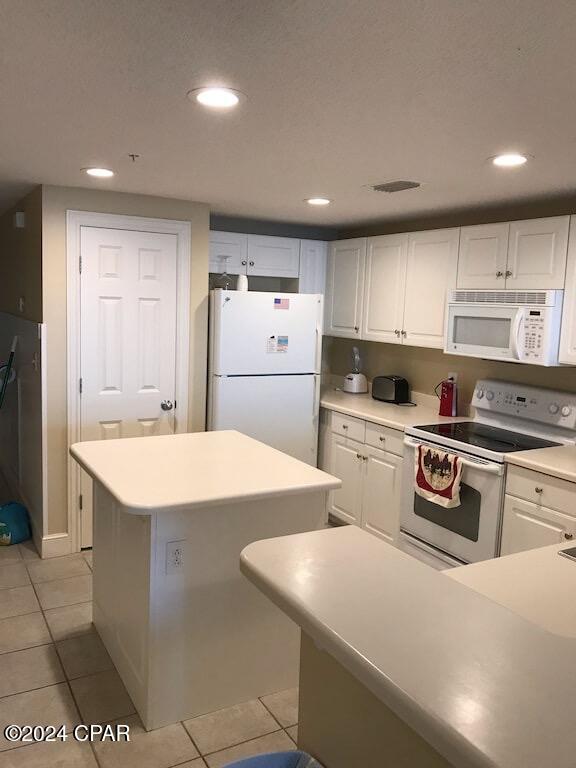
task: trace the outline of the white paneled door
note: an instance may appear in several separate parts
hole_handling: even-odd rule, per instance
[[[81,327],[80,336],[81,414],[80,437],[82,441],[164,434],[173,432],[176,385],[177,267],[177,235],[129,230],[82,226],[80,235],[81,263]],[[92,546],[92,495],[90,478],[82,472],[81,547]]]

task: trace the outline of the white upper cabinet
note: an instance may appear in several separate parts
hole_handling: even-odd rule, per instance
[[[464,289],[491,289],[532,290],[563,289],[566,267],[569,221],[569,216],[561,216],[504,223],[465,227],[461,228],[457,287]]]
[[[246,274],[248,259],[248,235],[244,234],[214,231],[210,231],[209,252],[209,271],[213,273],[221,273],[225,271],[229,274]]]
[[[403,343],[414,346],[444,348],[444,329],[447,291],[455,287],[458,261],[459,228],[411,233],[408,237],[408,245],[404,307],[404,316],[401,331]]]
[[[392,343],[402,343],[401,333],[404,310],[404,298],[408,244],[408,234],[393,234],[369,238],[367,243],[362,332],[362,339]]]
[[[255,276],[268,276],[297,278],[299,274],[300,244],[298,239],[279,237],[255,235],[248,235],[248,264],[247,274]]]
[[[325,331],[326,335],[354,338],[359,338],[362,316],[363,294],[366,248],[366,242],[364,238],[337,241],[331,243],[329,253],[325,305],[326,312],[325,325]]]
[[[506,289],[521,289],[560,289],[564,288],[567,255],[569,220],[568,216],[554,217],[514,222],[510,223],[510,231],[506,280]]]
[[[504,287],[507,260],[509,232],[510,225],[506,223],[497,223],[465,227],[461,228],[458,267],[457,287],[463,289],[500,289]]]
[[[326,289],[326,276],[328,245],[325,241],[307,240],[300,240],[300,259],[299,292],[310,294],[324,294]]]

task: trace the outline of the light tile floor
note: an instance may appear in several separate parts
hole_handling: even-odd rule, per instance
[[[263,752],[295,749],[298,716],[297,689],[280,692],[150,732],[145,732],[128,695],[91,621],[91,552],[42,561],[30,544],[0,548],[0,742],[0,768],[44,768],[48,765],[72,768],[220,768],[232,761]],[[23,745],[6,741],[2,734],[7,724],[64,724],[71,726],[81,722],[90,723],[122,722],[130,725],[131,743],[96,743],[88,745],[75,742]]]

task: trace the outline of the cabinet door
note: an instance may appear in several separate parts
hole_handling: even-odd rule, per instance
[[[300,258],[299,293],[316,294],[324,294],[326,289],[327,245],[325,241],[300,240]]]
[[[571,540],[576,533],[576,518],[555,511],[506,494],[505,499],[501,547],[501,556]]]
[[[567,255],[569,216],[555,217],[512,222],[510,228],[506,288],[515,290],[534,289],[542,290],[564,288]]]
[[[363,292],[365,265],[366,242],[364,238],[332,242],[330,246],[328,262],[327,283],[325,302],[326,315],[325,322],[325,331],[326,335],[354,338],[359,338],[362,313]]]
[[[475,226],[461,227],[459,250],[457,287],[463,289],[503,289],[504,285],[507,260],[509,233],[509,223],[499,223]]]
[[[572,216],[570,223],[570,234],[567,263],[565,288],[562,319],[559,358],[559,362],[571,365],[576,365],[576,216]]]
[[[404,318],[402,326],[403,343],[415,346],[443,348],[447,290],[455,288],[457,268],[459,236],[459,228],[410,233],[408,240],[408,248],[404,310]]]
[[[394,234],[369,238],[367,243],[362,334],[363,339],[392,343],[402,343],[401,331],[403,318],[407,252],[408,248],[408,234]]]
[[[342,481],[342,485],[339,489],[330,492],[329,503],[329,512],[345,522],[359,525],[362,496],[363,462],[364,447],[361,443],[333,434],[331,439],[330,454],[330,473]]]
[[[229,274],[246,274],[247,266],[247,255],[248,235],[244,234],[214,231],[210,231],[209,242],[209,271],[212,273],[221,273],[225,271]]]
[[[362,499],[362,508],[361,525],[368,531],[391,543],[395,543],[398,537],[401,494],[402,470],[402,458],[391,453],[367,446],[362,450],[366,457]]]
[[[256,235],[248,235],[248,267],[247,274],[254,276],[267,276],[297,278],[299,274],[299,263],[300,243],[299,239]]]

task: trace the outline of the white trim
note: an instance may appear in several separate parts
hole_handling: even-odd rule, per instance
[[[65,532],[60,534],[50,534],[43,537],[39,542],[35,539],[36,546],[42,559],[64,556],[72,552],[70,535]]]
[[[47,350],[47,328],[46,324],[39,324],[38,329],[40,340],[40,364],[41,386],[41,430],[42,460],[42,506],[41,510],[42,520],[42,532],[48,531],[48,467],[47,444],[48,422],[48,409],[47,364],[46,360]],[[39,541],[38,532],[33,530],[35,544],[39,552]]]
[[[80,231],[82,226],[173,234],[177,236],[177,320],[176,343],[176,393],[175,432],[182,433],[188,430],[190,296],[191,223],[186,221],[148,218],[144,217],[68,210],[66,214],[67,262],[67,363],[68,447],[79,440],[80,428],[80,400],[78,392],[78,381],[80,374],[80,278],[79,267],[80,245]],[[68,534],[45,537],[43,541],[52,539],[56,536],[69,536],[69,551],[80,551],[78,495],[79,497],[79,466],[69,455],[68,460]]]

